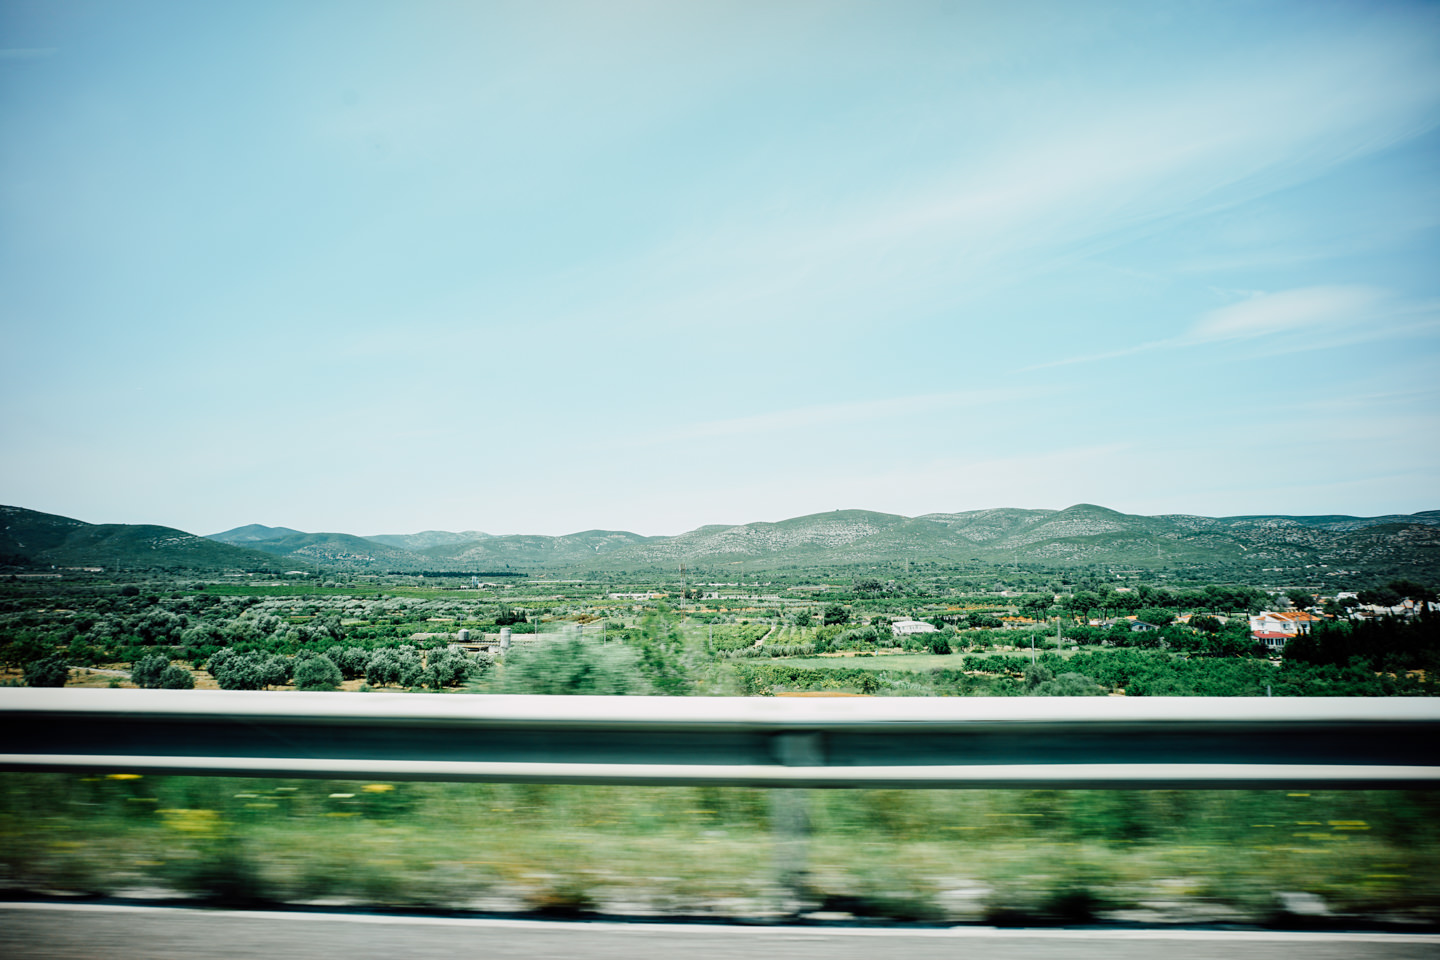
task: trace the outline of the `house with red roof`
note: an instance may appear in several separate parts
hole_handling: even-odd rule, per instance
[[[1272,651],[1280,652],[1288,641],[1298,635],[1308,633],[1314,623],[1320,622],[1323,618],[1304,611],[1276,612],[1264,611],[1249,618],[1252,638],[1263,644]]]

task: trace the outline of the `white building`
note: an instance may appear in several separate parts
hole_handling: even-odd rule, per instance
[[[937,628],[931,623],[909,619],[894,621],[891,626],[893,636],[899,637],[910,635],[937,632]]]

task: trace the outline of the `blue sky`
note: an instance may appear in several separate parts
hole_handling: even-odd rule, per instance
[[[655,534],[853,507],[908,514],[1092,502],[1140,513],[1388,513],[1440,508],[1440,129],[1440,6],[1366,3],[185,4],[9,2],[0,7],[0,501],[99,522],[154,522],[205,533],[251,522],[367,534],[432,528],[554,533],[601,527]]]

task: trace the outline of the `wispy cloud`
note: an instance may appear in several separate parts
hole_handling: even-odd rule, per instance
[[[1211,312],[1202,317],[1178,343],[1195,343],[1246,338],[1321,326],[1362,323],[1382,311],[1386,292],[1374,288],[1359,286],[1318,286],[1258,296]]]
[[[1035,370],[1110,360],[1156,351],[1291,334],[1305,334],[1304,340],[1286,339],[1269,346],[1270,355],[1432,332],[1440,321],[1440,304],[1402,301],[1381,288],[1358,286],[1319,286],[1255,295],[1248,299],[1203,314],[1185,333],[1112,350],[1060,359],[1022,368]]]

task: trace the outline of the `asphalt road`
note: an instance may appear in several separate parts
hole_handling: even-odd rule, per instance
[[[1248,931],[928,929],[921,930],[567,922],[197,910],[156,907],[48,904],[0,904],[0,958],[203,960],[207,958],[343,958],[357,960],[572,958],[576,960],[622,960],[783,957],[804,960],[877,960],[890,957],[983,960],[1132,960],[1212,958],[1235,960],[1303,957],[1307,960],[1391,960],[1440,957],[1440,935],[1293,933]]]

